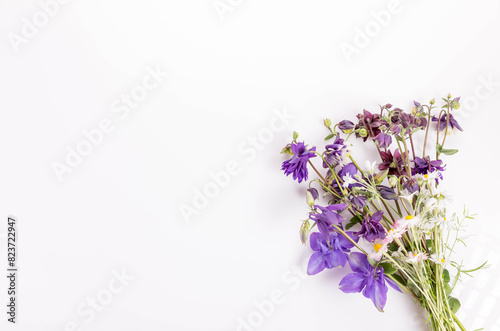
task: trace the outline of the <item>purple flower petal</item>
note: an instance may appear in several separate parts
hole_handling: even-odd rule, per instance
[[[356,293],[361,292],[361,291],[365,286],[367,282],[367,280],[365,276],[359,273],[351,273],[347,275],[340,281],[339,285],[339,289],[345,293]]]
[[[326,266],[326,264],[324,258],[323,253],[319,252],[316,252],[311,256],[308,264],[307,271],[308,275],[314,275],[324,270]]]

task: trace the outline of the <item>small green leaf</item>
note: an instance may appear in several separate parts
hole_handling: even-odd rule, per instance
[[[324,140],[328,140],[334,137],[336,135],[332,133],[333,134],[328,135]]]
[[[444,269],[443,274],[443,279],[445,283],[449,283],[450,279],[449,271],[446,269]]]
[[[384,270],[384,274],[389,275],[395,274],[394,273],[398,270],[391,265],[393,264],[388,263],[380,263],[379,266],[381,266]]]
[[[416,127],[418,128],[413,129],[411,132],[412,135],[416,133],[421,130],[421,127]]]
[[[449,283],[445,283],[445,291],[447,295],[451,295],[450,294],[452,290],[451,285],[450,287]]]
[[[396,251],[398,250],[398,246],[393,242],[392,241],[389,245],[388,243],[388,250],[392,251]]]
[[[353,216],[355,217],[352,217],[348,224],[346,226],[346,230],[348,230],[354,226],[355,225],[362,222],[362,218],[361,220],[358,216]]]
[[[392,277],[400,284],[404,286],[406,285],[406,281],[400,276],[398,274],[394,274],[390,277]]]
[[[436,150],[440,155],[442,152],[442,146],[439,144],[437,144],[436,146]]]
[[[296,140],[299,136],[299,135],[295,130],[293,133],[293,140]]]
[[[440,153],[447,155],[452,155],[457,153],[459,151],[456,149],[442,149]]]
[[[461,306],[460,301],[456,298],[450,296],[449,299],[449,304],[451,309],[453,313],[456,313],[459,309]]]

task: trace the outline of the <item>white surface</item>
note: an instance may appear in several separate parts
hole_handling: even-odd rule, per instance
[[[448,140],[460,153],[447,159],[446,187],[459,207],[463,204],[480,216],[467,230],[473,235],[464,254],[471,266],[484,259],[499,262],[498,233],[498,131],[500,86],[481,87],[485,78],[500,82],[498,32],[500,28],[499,1],[401,1],[389,22],[348,62],[340,47],[343,42],[352,44],[357,30],[373,23],[371,12],[389,8],[389,1],[231,1],[234,9],[221,20],[211,0],[197,1],[68,1],[16,54],[8,38],[10,32],[20,34],[24,17],[30,18],[42,9],[36,0],[2,0],[0,37],[1,48],[0,147],[2,152],[0,218],[13,214],[19,219],[20,246],[19,323],[15,326],[7,324],[2,310],[1,330],[70,330],[74,321],[83,330],[191,330],[216,331],[237,330],[239,318],[247,319],[256,309],[255,305],[282,291],[282,300],[255,330],[425,330],[423,316],[409,298],[391,290],[385,313],[381,315],[363,295],[344,294],[336,289],[345,270],[330,271],[301,281],[291,270],[305,267],[311,249],[300,246],[298,235],[299,220],[308,217],[302,189],[279,171],[283,156],[278,153],[296,129],[307,142],[323,147],[322,119],[328,116],[334,121],[354,117],[357,112],[388,102],[408,109],[413,99],[424,102],[451,93],[471,100],[460,120],[466,132]],[[498,263],[459,288],[463,307],[460,313],[468,329],[500,330],[500,293]],[[64,162],[67,146],[74,148],[83,140],[82,130],[96,129],[104,118],[113,120],[114,130],[60,182],[52,169],[52,162]],[[181,204],[192,204],[194,191],[212,182],[210,173],[224,170],[234,160],[242,171],[187,224],[178,209]],[[170,74],[123,120],[113,109],[113,102],[142,82],[149,68],[159,67]],[[77,311],[79,305],[107,288],[115,270],[124,270],[135,277],[89,324]],[[248,139],[267,130],[276,110],[285,107],[296,116],[257,151],[250,147]],[[6,280],[0,283],[0,302],[6,300]],[[473,98],[480,100],[477,109],[472,107]],[[4,247],[0,267],[5,269]]]

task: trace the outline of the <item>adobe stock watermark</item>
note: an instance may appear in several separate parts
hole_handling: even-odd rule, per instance
[[[22,22],[19,33],[11,32],[8,33],[7,37],[16,53],[20,53],[20,46],[26,44],[38,35],[39,31],[47,25],[51,19],[55,17],[59,12],[62,5],[68,4],[71,0],[39,0],[39,8],[30,18],[24,17],[20,20]]]
[[[242,171],[241,164],[235,159],[227,161],[225,168],[217,172],[209,172],[210,180],[201,188],[197,187],[193,189],[193,195],[190,203],[180,203],[179,210],[185,223],[190,223],[192,217],[198,215],[209,206],[211,200],[216,198],[223,189],[227,188],[231,181],[232,177],[239,175]],[[247,137],[247,139],[239,144],[237,150],[238,154],[244,157],[247,163],[253,161],[257,156],[258,152],[262,151],[274,138],[275,134],[284,130],[285,128],[295,116],[284,108],[280,109],[273,109],[273,115],[268,122],[268,126],[261,129],[256,135]]]
[[[465,119],[469,117],[471,113],[475,112],[480,106],[481,102],[485,101],[495,94],[500,87],[500,80],[498,81],[494,80],[493,74],[490,74],[486,77],[482,76],[482,75],[478,77],[479,84],[475,88],[473,94],[461,97],[460,101],[462,108],[454,113],[455,116],[459,116]]]
[[[64,331],[82,331],[81,325],[87,325],[94,321],[97,315],[103,312],[107,307],[111,305],[117,295],[120,295],[129,285],[130,281],[134,281],[135,277],[127,273],[127,271],[122,268],[121,272],[114,270],[111,271],[112,277],[108,282],[107,286],[93,295],[88,297],[76,307],[76,314],[80,320],[68,322],[65,326]]]
[[[281,278],[281,284],[287,286],[282,290],[282,286],[274,289],[270,292],[267,298],[253,302],[255,309],[253,310],[244,317],[238,317],[237,322],[236,331],[253,331],[263,325],[266,319],[267,319],[275,312],[276,308],[284,303],[287,298],[287,293],[297,290],[301,285],[303,281],[309,278],[309,276],[303,268],[298,266],[295,266],[284,272]]]
[[[213,0],[212,5],[220,20],[224,21],[226,19],[226,15],[231,12],[232,12],[237,8],[243,3],[243,0]]]
[[[131,112],[139,107],[140,103],[144,101],[152,91],[162,84],[165,78],[168,77],[168,73],[161,70],[157,64],[155,68],[149,66],[145,68],[146,73],[143,77],[141,83],[132,87],[128,93],[123,93],[112,102],[111,111],[116,118],[114,119],[107,117],[101,119],[95,128],[81,131],[81,140],[73,146],[66,146],[66,155],[63,162],[53,161],[51,165],[53,170],[59,181],[63,181],[65,174],[73,172],[75,168],[81,164],[85,158],[92,154],[94,149],[103,143],[105,136],[113,132],[117,121],[123,121],[129,117]]]
[[[376,11],[371,11],[370,15],[372,19],[365,23],[363,28],[356,26],[354,29],[355,33],[353,38],[352,43],[343,42],[340,44],[340,48],[347,62],[351,64],[353,55],[361,53],[361,50],[369,46],[373,39],[377,37],[383,29],[389,25],[394,15],[400,14],[403,8],[399,0],[390,0],[387,5],[387,8]]]

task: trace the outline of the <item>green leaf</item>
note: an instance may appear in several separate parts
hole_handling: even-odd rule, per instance
[[[328,140],[334,137],[336,135],[332,133],[333,134],[328,135],[324,140]]]
[[[394,274],[390,276],[393,278],[401,284],[401,285],[406,286],[407,283],[406,282],[402,277],[397,274]]]
[[[449,283],[445,283],[445,291],[447,295],[451,295],[450,294],[452,290],[451,285],[450,287]]]
[[[358,216],[353,216],[355,217],[352,217],[348,224],[346,226],[346,230],[348,230],[354,226],[355,225],[362,222],[362,218],[361,220]]]
[[[436,146],[436,150],[440,155],[442,152],[442,146],[438,143]]]
[[[380,263],[379,266],[381,266],[384,270],[384,274],[389,275],[395,274],[394,273],[398,270],[391,265],[393,264],[388,263]]]
[[[447,155],[452,155],[457,153],[459,151],[456,149],[443,149],[442,148],[441,153]]]
[[[449,271],[446,269],[444,269],[443,274],[443,279],[445,283],[449,283],[450,279]]]
[[[388,243],[388,250],[392,251],[396,251],[398,250],[398,246],[393,242],[392,241],[389,245]]]
[[[295,130],[293,133],[293,140],[296,140],[299,136],[299,135]]]
[[[412,135],[421,130],[421,127],[416,127],[418,128],[413,129],[411,132]]]
[[[449,304],[451,309],[453,313],[456,313],[459,309],[461,306],[460,301],[456,298],[450,296],[449,299]]]

